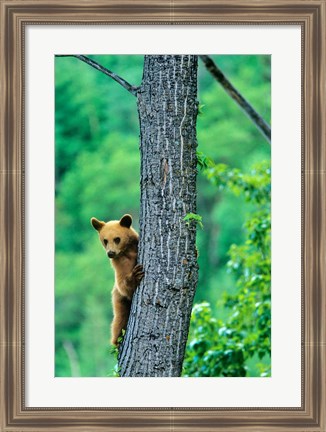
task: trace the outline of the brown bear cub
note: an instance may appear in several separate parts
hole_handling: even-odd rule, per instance
[[[91,225],[98,231],[99,237],[109,259],[110,259],[115,272],[115,281],[112,293],[113,312],[114,316],[111,328],[111,343],[118,346],[118,338],[122,335],[122,330],[126,328],[129,316],[132,298],[135,290],[144,276],[142,264],[136,265],[138,249],[138,241],[139,237],[136,231],[131,227],[132,221],[132,217],[126,213],[119,221],[114,220],[106,223],[95,218],[91,218]]]

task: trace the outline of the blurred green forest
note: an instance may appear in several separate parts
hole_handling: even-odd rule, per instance
[[[114,275],[90,222],[92,216],[102,220],[119,219],[125,212],[133,215],[135,230],[139,227],[140,178],[139,129],[136,98],[111,79],[75,58],[58,56],[55,61],[55,165],[56,175],[55,334],[55,376],[65,377],[74,376],[114,376],[116,361],[109,344],[112,315],[111,297]],[[199,62],[198,93],[200,108],[197,125],[199,168],[197,187],[197,213],[202,216],[203,230],[198,225],[197,240],[200,271],[184,365],[184,376],[270,376],[270,368],[270,145],[243,112]],[[270,125],[271,108],[271,57],[262,55],[225,55],[212,57],[233,84]],[[141,85],[143,56],[97,56],[90,57],[135,85]]]

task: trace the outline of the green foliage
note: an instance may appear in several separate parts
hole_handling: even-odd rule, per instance
[[[114,365],[115,361],[114,357],[109,356],[110,324],[112,317],[110,290],[114,282],[114,278],[107,259],[99,244],[95,231],[94,236],[85,249],[84,253],[77,253],[57,252],[55,257],[56,279],[55,306],[55,321],[56,329],[55,336],[56,358],[56,376],[72,376],[73,361],[66,348],[67,342],[75,354],[74,358],[78,365],[79,375],[84,376],[105,376]]]
[[[205,105],[206,104],[199,104],[198,109],[198,115],[202,115],[203,113],[203,109]]]
[[[118,346],[113,345],[112,345],[110,353],[114,355],[116,363],[112,372],[112,376],[115,377],[120,377],[120,369],[118,363],[119,348],[117,347],[120,345],[121,345],[124,339],[125,335],[125,329],[122,329],[122,333],[121,334],[117,340],[118,344]]]
[[[57,57],[55,71],[55,101],[56,173],[56,184],[60,183],[65,173],[71,170],[77,156],[84,152],[96,152],[101,146],[102,140],[110,134],[119,134],[120,138],[128,136],[138,137],[138,119],[136,105],[134,98],[120,86],[108,77],[75,58],[63,57]],[[143,56],[129,56],[127,63],[124,56],[90,56],[96,61],[128,79],[132,70],[132,81],[136,86],[140,83],[142,72]]]
[[[81,252],[94,236],[95,231],[91,230],[90,218],[94,216],[102,220],[119,219],[125,213],[131,213],[136,223],[139,210],[139,201],[140,197],[139,184],[139,176],[140,164],[137,137],[122,137],[117,134],[109,134],[103,141],[97,152],[82,151],[76,158],[71,170],[67,172],[58,188],[58,194],[56,204],[57,217],[56,246],[58,250]],[[125,197],[120,197],[123,189]],[[128,157],[124,156],[128,151]]]
[[[203,153],[199,151],[196,152],[197,160],[197,165],[199,166],[200,170],[209,168],[210,167],[214,166],[214,162]]]
[[[218,320],[212,316],[212,311],[209,303],[205,302],[194,305],[191,318],[191,332],[188,341],[185,360],[183,365],[184,369],[183,376],[202,377],[235,376],[246,376],[246,368],[244,362],[244,346],[241,336],[234,329],[226,327],[222,321]]]
[[[207,166],[205,173],[206,177],[221,190],[228,189],[237,196],[243,194],[246,200],[258,204],[267,204],[267,200],[270,200],[271,185],[270,182],[270,173],[269,162],[263,162],[262,164],[257,164],[249,174],[242,174],[239,169],[230,169],[226,164],[220,164]]]
[[[227,188],[237,195],[243,194],[247,201],[254,203],[255,207],[245,222],[246,238],[245,243],[238,245],[233,244],[229,251],[228,269],[234,273],[237,279],[236,290],[234,294],[224,294],[224,306],[231,311],[226,321],[215,319],[210,304],[206,302],[195,305],[192,312],[191,326],[184,365],[184,376],[246,376],[248,372],[248,359],[257,358],[261,361],[255,364],[260,376],[270,376],[271,336],[271,295],[270,291],[271,275],[271,253],[270,187],[270,173],[269,164],[264,162],[254,168],[250,174],[244,175],[239,170],[231,169],[224,165],[217,165],[206,169],[205,174],[207,178],[220,188]]]
[[[202,216],[199,215],[194,213],[187,213],[187,214],[183,219],[186,223],[188,225],[192,222],[198,224],[203,230]]]

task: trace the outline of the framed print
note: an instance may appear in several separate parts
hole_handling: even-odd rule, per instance
[[[115,2],[1,1],[1,291],[1,430],[122,430],[167,431],[200,430],[325,431],[325,131],[325,0],[312,1],[214,2]],[[223,233],[234,231],[243,242],[230,247],[229,269],[238,272],[238,279],[218,278],[210,268],[211,250],[227,248],[235,241],[215,243],[207,253],[201,226],[211,240],[216,229],[205,216],[205,205],[226,223]],[[248,240],[231,224],[244,210],[232,201],[213,207],[214,188],[196,208],[196,176],[200,168],[212,184],[252,199],[247,226]],[[210,107],[215,79],[256,124],[245,136],[242,120],[230,127],[227,97],[221,110]],[[233,321],[215,318],[205,297],[213,303],[213,292],[220,279],[227,287],[238,281],[239,290],[227,294],[224,300],[233,314]],[[196,299],[185,358],[185,353],[194,288],[198,277],[197,260],[203,270],[214,275],[204,279],[205,295]],[[111,340],[118,355],[115,371],[101,360],[110,354],[103,348],[112,319]],[[257,105],[264,113],[266,122],[248,105],[243,95],[254,85]],[[249,175],[227,166],[229,153],[237,153],[241,168],[257,163]],[[210,81],[199,81],[199,103],[197,93],[197,62]],[[137,155],[138,117],[140,121],[141,165]],[[112,286],[114,314],[105,305]],[[250,336],[251,312],[259,337]],[[219,165],[207,153],[215,144]],[[258,154],[252,155],[251,140],[261,144]],[[263,295],[258,299],[249,295],[258,286]],[[128,308],[127,324],[116,324]],[[253,258],[257,246],[263,252],[259,260]],[[131,111],[124,107],[125,96],[134,107]],[[139,193],[141,195],[140,222],[137,226]],[[212,346],[204,340],[211,327]],[[111,107],[102,95],[110,93]],[[107,260],[113,261],[113,270],[107,270]],[[144,288],[152,284],[154,296]],[[103,295],[102,282],[110,284]],[[198,253],[194,247],[197,227]],[[141,168],[140,191],[136,186]],[[151,218],[159,224],[149,228]]]

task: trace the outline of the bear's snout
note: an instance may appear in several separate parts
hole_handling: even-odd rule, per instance
[[[113,251],[108,250],[110,251],[107,252],[107,256],[110,258],[114,258],[116,255],[117,254]]]

